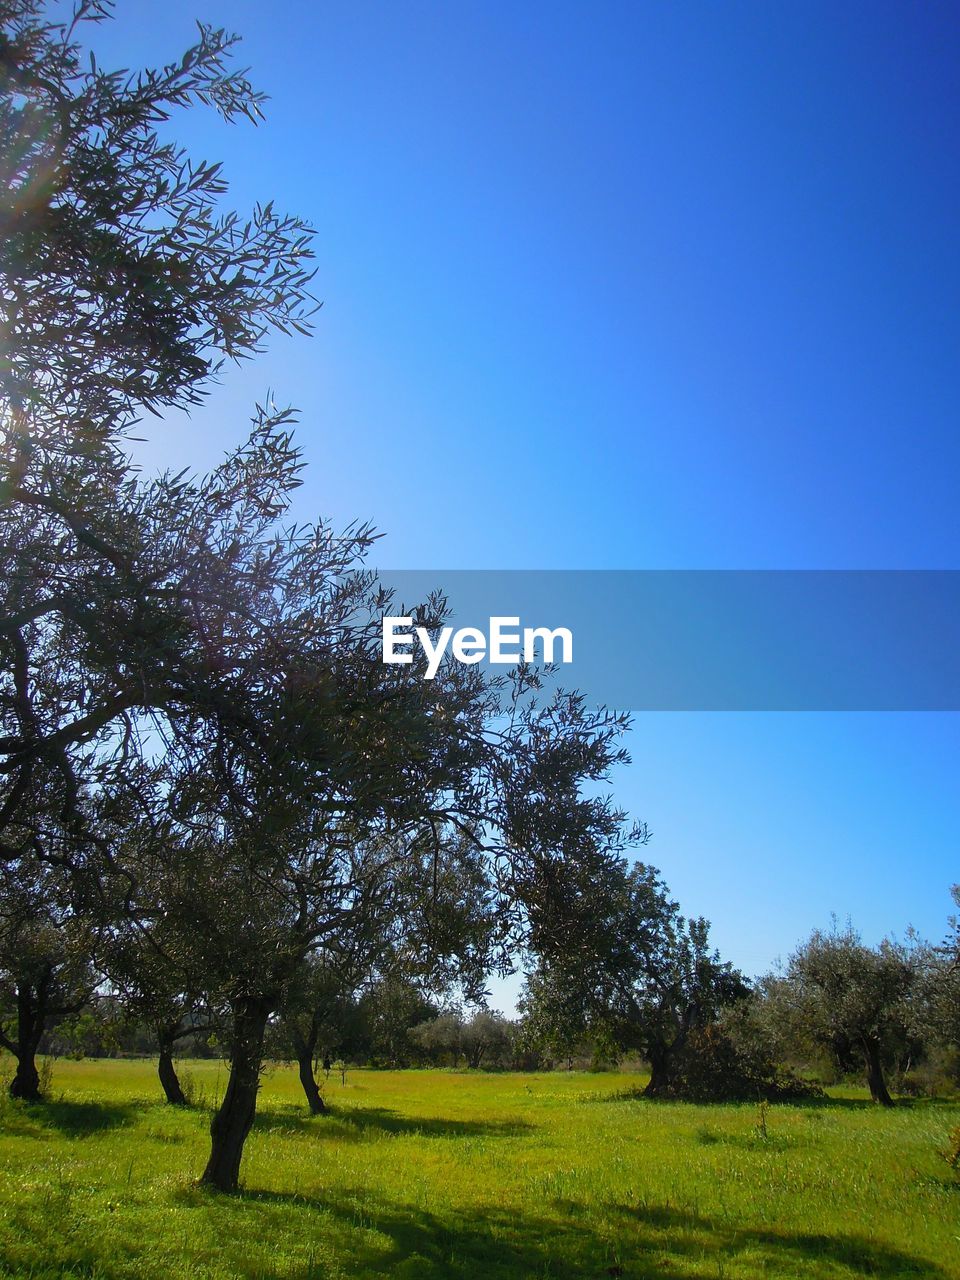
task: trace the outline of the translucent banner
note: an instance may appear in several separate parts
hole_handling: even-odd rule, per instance
[[[380,577],[395,593],[385,629],[390,660],[471,661],[500,672],[523,655],[528,640],[539,661],[549,640],[561,686],[581,689],[590,701],[633,710],[891,710],[960,710],[960,571],[612,571],[381,570]],[[447,634],[419,637],[409,623],[409,608],[437,589],[447,596],[450,606]]]

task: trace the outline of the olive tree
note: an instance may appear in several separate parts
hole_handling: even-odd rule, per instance
[[[178,1075],[174,1059],[179,1044],[185,1040],[214,1033],[218,1027],[217,1013],[208,999],[202,975],[186,973],[183,967],[170,962],[165,950],[163,923],[159,921],[153,932],[144,931],[140,920],[127,910],[117,910],[98,944],[98,967],[109,987],[119,1016],[128,1021],[148,1028],[156,1044],[158,1079],[166,1100],[171,1105],[186,1106],[189,1101]]]
[[[909,1016],[907,1003],[915,978],[915,967],[903,949],[885,941],[875,948],[868,947],[850,923],[842,929],[835,924],[829,932],[816,930],[790,957],[781,981],[769,989],[781,1016],[796,1034],[832,1049],[845,1042],[857,1051],[863,1062],[872,1101],[884,1106],[894,1105],[886,1083],[884,1063],[892,1047],[902,1040]]]
[[[284,993],[274,1043],[280,1055],[296,1062],[301,1086],[310,1112],[314,1115],[327,1114],[327,1108],[316,1075],[318,1055],[330,1062],[333,1050],[339,1047],[347,1022],[356,1006],[357,993],[363,982],[362,966],[353,966],[349,958],[329,950],[309,954],[297,968]]]
[[[573,917],[572,947],[538,956],[528,976],[522,1002],[525,1039],[562,1052],[586,1036],[608,1052],[638,1051],[650,1062],[651,1075],[645,1091],[650,1097],[676,1089],[680,1062],[692,1035],[715,1022],[724,1008],[731,1006],[748,994],[744,978],[709,945],[709,927],[705,919],[684,917],[655,869],[639,862],[629,868],[621,861],[609,864],[606,875],[585,888]]]
[[[260,713],[256,741],[239,746],[202,723],[196,741],[176,749],[165,803],[169,821],[163,838],[129,872],[140,888],[131,905],[147,930],[155,920],[178,932],[176,952],[205,975],[208,987],[228,1010],[225,1037],[230,1057],[229,1083],[212,1125],[212,1149],[203,1180],[222,1190],[237,1187],[244,1143],[253,1123],[266,1028],[312,954],[336,950],[363,932],[386,933],[401,912],[423,915],[417,934],[428,956],[443,953],[443,940],[431,935],[431,861],[441,853],[443,827],[455,826],[483,861],[488,892],[516,936],[541,929],[553,879],[567,860],[576,867],[588,848],[622,838],[602,800],[571,802],[582,781],[602,777],[614,755],[618,720],[561,697],[503,727],[495,691],[471,670],[459,668],[442,681],[427,682],[416,672],[387,667],[350,631],[346,614],[340,614],[331,646],[329,608],[295,612],[300,637],[295,653],[275,644],[280,620],[264,632],[284,660],[275,668],[264,651],[254,682]],[[529,768],[536,759],[551,780],[553,807],[568,806],[564,827],[542,831],[529,810],[550,802],[551,790],[543,788],[528,802]],[[313,646],[302,628],[307,617],[315,630]],[[355,619],[359,601],[349,593],[349,614]]]
[[[303,327],[313,304],[308,294],[309,231],[302,222],[262,205],[246,219],[220,206],[226,187],[219,165],[193,159],[157,132],[175,111],[200,104],[215,109],[225,121],[260,119],[264,98],[229,60],[238,37],[200,24],[198,40],[170,65],[136,72],[106,70],[79,45],[82,32],[111,15],[110,0],[78,0],[67,21],[50,20],[44,0],[4,0],[0,7],[0,228],[0,407],[12,439],[13,489],[21,479],[17,468],[35,465],[36,450],[93,457],[129,428],[142,410],[196,404],[223,357],[238,358],[256,351],[269,327]]]
[[[0,867],[0,1044],[14,1056],[17,1065],[10,1086],[11,1097],[37,1102],[41,1095],[41,1079],[36,1059],[44,1035],[57,1020],[77,1013],[89,1003],[98,983],[92,960],[95,931],[88,920],[75,911],[69,886],[58,867],[32,853]]]
[[[311,1114],[322,1114],[327,1111],[314,1073],[319,1051],[326,1059],[347,1040],[361,1000],[368,993],[380,991],[403,995],[404,990],[420,1011],[423,999],[450,998],[451,991],[481,997],[488,969],[503,967],[502,929],[487,882],[486,869],[474,845],[456,830],[438,831],[427,841],[411,841],[394,875],[391,895],[376,902],[377,909],[355,915],[352,929],[342,927],[302,963],[284,994],[274,1044],[295,1060]],[[399,1018],[400,1035],[406,1039],[414,1012]]]

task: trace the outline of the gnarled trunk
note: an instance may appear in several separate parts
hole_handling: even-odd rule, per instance
[[[673,1054],[670,1048],[665,1046],[659,1046],[651,1049],[648,1054],[651,1070],[650,1080],[644,1090],[644,1096],[656,1096],[663,1093],[671,1083],[671,1073]]]
[[[160,1029],[158,1033],[159,1048],[158,1067],[158,1076],[166,1098],[167,1102],[173,1105],[184,1106],[188,1105],[188,1099],[184,1093],[175,1068],[173,1059],[174,1037],[168,1030]]]
[[[314,1074],[314,1063],[319,1036],[320,1024],[315,1010],[306,1031],[293,1018],[288,1025],[288,1029],[297,1060],[299,1077],[310,1112],[314,1115],[327,1113],[327,1109]],[[329,1072],[329,1059],[325,1057],[324,1068]]]
[[[43,1033],[45,1023],[42,990],[34,991],[32,984],[24,983],[17,990],[17,1042],[11,1046],[17,1060],[17,1067],[9,1088],[10,1097],[26,1101],[41,1101],[40,1078],[36,1063],[36,1056]]]
[[[265,1031],[271,1005],[263,999],[242,999],[233,1006],[233,1042],[228,1083],[221,1105],[211,1121],[211,1154],[201,1179],[204,1184],[226,1192],[237,1191],[244,1143],[254,1122]]]
[[[40,1101],[42,1097],[40,1089],[40,1080],[34,1053],[21,1056],[18,1060],[16,1071],[9,1087],[9,1092],[11,1097],[26,1101]]]
[[[647,1044],[647,1055],[651,1068],[651,1077],[644,1091],[645,1096],[655,1096],[668,1092],[675,1082],[677,1067],[692,1031],[698,1024],[701,1010],[697,1000],[689,1000],[679,1013],[674,1012],[669,1021],[664,1022],[656,1042]]]
[[[891,1108],[894,1104],[886,1085],[883,1069],[879,1044],[873,1040],[864,1040],[863,1047],[867,1078],[872,1100],[876,1103]]]
[[[313,1066],[313,1051],[308,1048],[302,1051],[298,1044],[298,1054],[297,1058],[300,1080],[311,1114],[326,1114],[327,1108],[314,1075]]]

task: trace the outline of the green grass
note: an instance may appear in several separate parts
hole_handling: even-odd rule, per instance
[[[623,1277],[747,1278],[960,1277],[960,1179],[938,1154],[960,1117],[957,1103],[917,1103],[882,1112],[851,1090],[819,1105],[769,1107],[766,1139],[757,1132],[757,1107],[651,1103],[624,1096],[638,1084],[637,1076],[570,1074],[488,1076],[439,1072],[355,1072],[326,1086],[334,1114],[310,1119],[303,1109],[295,1074],[284,1067],[266,1073],[258,1123],[247,1144],[241,1195],[223,1198],[195,1188],[207,1148],[207,1110],[178,1111],[161,1103],[150,1062],[88,1061],[56,1063],[50,1103],[32,1107],[8,1102],[0,1107],[0,1271],[4,1276],[156,1277],[279,1277],[516,1280],[521,1277]],[[186,1067],[210,1105],[224,1085],[222,1066],[208,1061]]]

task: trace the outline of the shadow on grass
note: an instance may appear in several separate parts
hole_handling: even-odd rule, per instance
[[[139,1109],[132,1103],[110,1103],[93,1100],[65,1100],[61,1099],[29,1103],[12,1103],[6,1111],[5,1119],[12,1119],[19,1112],[26,1119],[44,1129],[52,1129],[67,1137],[83,1137],[119,1127],[127,1123],[139,1113]]]
[[[356,1193],[314,1198],[278,1193],[245,1193],[242,1198],[246,1205],[286,1214],[292,1204],[304,1206],[324,1214],[331,1234],[344,1244],[337,1257],[345,1277],[388,1277],[393,1280],[521,1280],[548,1275],[553,1280],[580,1280],[584,1277],[627,1277],[631,1274],[616,1244],[581,1226],[541,1216],[494,1209],[440,1214],[416,1207],[381,1202],[359,1189]],[[670,1275],[670,1269],[634,1271],[635,1276]],[[701,1280],[701,1273],[688,1273],[690,1280]]]
[[[765,1270],[775,1265],[784,1273],[790,1273],[801,1263],[829,1267],[829,1275],[835,1275],[837,1268],[845,1268],[852,1276],[900,1277],[913,1275],[946,1280],[952,1274],[930,1260],[856,1234],[832,1235],[825,1233],[780,1231],[773,1229],[719,1225],[709,1218],[669,1206],[621,1206],[615,1206],[624,1217],[663,1235],[666,1247],[675,1252],[700,1256],[704,1249],[704,1237],[711,1255],[732,1262],[740,1252],[749,1252],[752,1266]]]
[[[797,1110],[846,1110],[873,1111],[879,1113],[918,1109],[926,1107],[960,1107],[960,1098],[896,1097],[893,1107],[885,1108],[867,1098],[834,1097],[826,1095],[821,1097],[805,1097],[768,1100],[768,1105],[793,1108]],[[588,1105],[615,1102],[641,1102],[647,1105],[677,1108],[695,1108],[756,1107],[761,1098],[720,1100],[672,1098],[645,1094],[642,1087],[631,1087],[608,1094],[599,1093],[579,1098],[579,1103]]]
[[[667,1206],[609,1205],[601,1232],[581,1223],[583,1205],[555,1203],[553,1215],[494,1208],[440,1212],[383,1201],[359,1189],[352,1193],[321,1195],[248,1191],[231,1201],[262,1217],[255,1229],[262,1235],[290,1231],[290,1210],[300,1210],[316,1220],[313,1229],[305,1217],[303,1230],[314,1230],[323,1221],[323,1237],[335,1242],[344,1277],[389,1277],[396,1280],[521,1280],[525,1277],[550,1276],[552,1280],[612,1276],[625,1280],[682,1275],[689,1280],[714,1280],[744,1262],[750,1274],[762,1272],[785,1276],[830,1276],[837,1280],[855,1280],[860,1277],[925,1277],[929,1280],[947,1280],[951,1273],[926,1258],[858,1236],[781,1231],[744,1226],[739,1228]]]
[[[389,1108],[373,1107],[336,1113],[342,1121],[355,1127],[362,1133],[369,1130],[395,1134],[407,1134],[433,1137],[458,1138],[474,1136],[503,1137],[517,1137],[532,1132],[533,1126],[522,1120],[497,1121],[493,1120],[463,1120],[433,1117],[412,1117],[403,1115]]]
[[[868,1098],[828,1097],[800,1101],[793,1105],[814,1109],[831,1110],[856,1110],[873,1111],[881,1114],[907,1110],[916,1110],[933,1107],[949,1107],[960,1108],[960,1100],[952,1098],[896,1096],[892,1107],[884,1107]]]
[[[335,1136],[339,1139],[361,1140],[368,1134],[390,1134],[459,1139],[466,1137],[518,1137],[532,1131],[533,1126],[524,1121],[462,1120],[447,1118],[407,1116],[385,1107],[331,1108],[320,1116],[311,1116],[306,1111],[265,1106],[258,1112],[257,1127],[269,1131],[310,1132],[314,1137]]]

